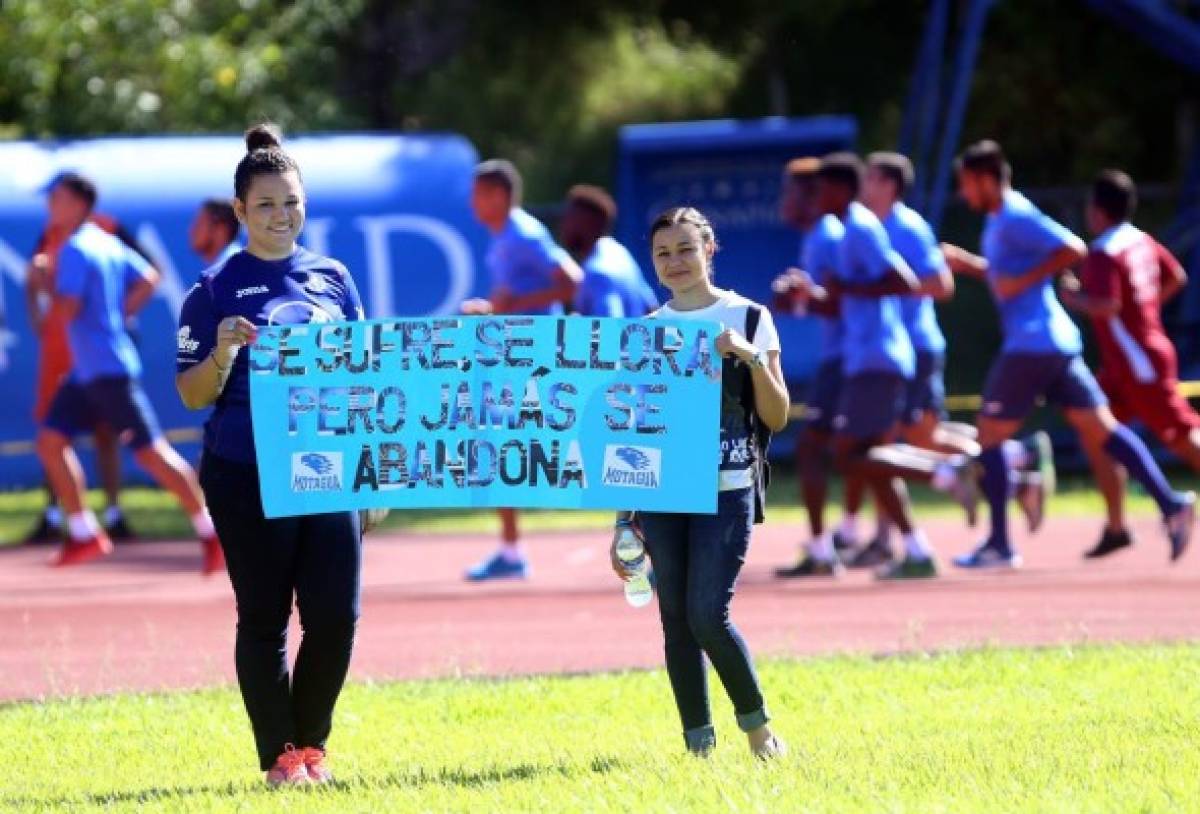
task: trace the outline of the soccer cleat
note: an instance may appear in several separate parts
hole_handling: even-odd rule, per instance
[[[110,540],[117,542],[128,542],[137,540],[138,536],[130,526],[124,516],[120,516],[112,523],[106,524],[105,531]]]
[[[1170,558],[1172,562],[1179,560],[1185,552],[1190,542],[1195,519],[1196,503],[1196,495],[1193,491],[1182,494],[1182,504],[1176,512],[1165,519],[1165,525],[1169,539],[1171,554]]]
[[[894,559],[894,554],[887,535],[879,535],[854,555],[845,565],[851,569],[859,569],[876,568],[892,563]]]
[[[919,558],[908,557],[904,559],[887,566],[876,572],[876,579],[883,581],[889,581],[933,578],[938,576],[938,570],[935,560],[931,557]]]
[[[964,509],[968,526],[972,528],[976,527],[978,516],[978,506],[980,499],[978,480],[978,467],[974,461],[969,460],[954,465],[956,476],[953,484],[947,493]]]
[[[1049,434],[1044,431],[1038,431],[1025,440],[1025,444],[1035,463],[1033,469],[1039,474],[1045,496],[1048,497],[1054,494],[1056,490],[1056,470],[1054,462],[1053,447]]]
[[[1132,538],[1128,531],[1124,529],[1116,532],[1106,528],[1103,533],[1099,542],[1092,548],[1086,551],[1083,555],[1085,559],[1098,559],[1118,551],[1132,546],[1133,542]]]
[[[279,755],[271,769],[267,771],[265,779],[268,785],[274,788],[278,788],[282,786],[307,786],[313,782],[306,767],[305,750],[298,750],[290,743],[285,745],[285,751]]]
[[[27,533],[23,540],[24,545],[37,545],[58,542],[63,538],[64,530],[61,525],[51,523],[47,516],[43,513],[36,526]]]
[[[511,561],[499,552],[468,570],[465,576],[468,581],[477,582],[500,579],[527,579],[529,574],[528,564],[524,557],[520,557],[514,561]]]
[[[225,560],[222,547],[217,536],[213,535],[202,539],[203,559],[202,574],[207,576],[225,570]]]
[[[806,553],[796,565],[790,567],[775,569],[775,575],[779,578],[828,577],[837,577],[841,575],[844,569],[840,561],[835,558],[831,560],[823,560]]]
[[[1037,473],[1030,473],[1015,486],[1014,500],[1024,516],[1030,533],[1038,533],[1045,519],[1045,509],[1047,494],[1042,477]]]
[[[315,747],[307,747],[302,750],[304,763],[309,779],[314,783],[320,784],[332,782],[335,778],[325,762],[326,756],[325,750]]]
[[[834,531],[832,535],[833,548],[839,555],[854,551],[858,546],[857,541],[850,538],[844,535],[839,531]]]
[[[112,543],[103,532],[97,531],[94,535],[82,541],[67,540],[59,551],[52,559],[50,563],[53,567],[62,567],[78,565],[112,554],[113,548]]]
[[[977,570],[1014,570],[1020,568],[1022,564],[1022,559],[1020,555],[1012,551],[1002,551],[987,540],[972,552],[954,558],[953,562],[958,568]]]

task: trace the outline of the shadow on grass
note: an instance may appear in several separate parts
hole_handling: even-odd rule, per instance
[[[568,777],[582,770],[600,775],[629,766],[615,757],[600,756],[592,759],[584,768],[561,763],[547,764],[522,763],[476,770],[443,768],[437,771],[428,771],[419,767],[409,770],[336,781],[327,786],[305,789],[305,793],[327,794],[357,790],[376,790],[382,787],[416,788],[441,786],[474,789],[507,782],[520,782],[542,777]],[[229,783],[207,786],[156,787],[134,790],[52,797],[0,796],[0,811],[28,809],[69,808],[84,805],[105,807],[120,804],[143,804],[165,802],[203,795],[226,799],[243,798],[258,794],[279,793],[262,785],[242,783]]]

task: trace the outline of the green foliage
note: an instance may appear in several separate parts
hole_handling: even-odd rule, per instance
[[[1038,650],[996,650],[884,659],[841,658],[763,663],[761,675],[776,727],[792,748],[787,758],[766,766],[751,759],[718,683],[713,681],[718,748],[707,761],[685,755],[667,679],[663,671],[499,681],[461,680],[349,686],[340,703],[329,749],[338,784],[320,790],[268,792],[259,779],[241,701],[234,689],[13,705],[0,708],[7,774],[0,796],[3,811],[225,812],[230,811],[376,812],[990,811],[1023,812],[1193,811],[1200,807],[1200,760],[1197,749],[1200,672],[1195,645]]]

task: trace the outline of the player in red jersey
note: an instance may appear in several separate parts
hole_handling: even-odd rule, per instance
[[[1126,173],[1107,169],[1095,180],[1087,212],[1088,227],[1095,237],[1078,277],[1068,276],[1063,279],[1061,297],[1066,306],[1090,318],[1100,352],[1101,368],[1098,379],[1119,422],[1138,419],[1191,468],[1200,472],[1200,416],[1179,393],[1176,351],[1162,324],[1160,307],[1183,289],[1187,277],[1179,261],[1155,240],[1130,222],[1136,208],[1136,186]],[[1124,474],[1108,456],[1086,449],[1107,506],[1108,521],[1100,542],[1084,555],[1089,558],[1101,557],[1133,544],[1123,514]]]

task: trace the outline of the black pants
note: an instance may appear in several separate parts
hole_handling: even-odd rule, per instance
[[[236,667],[239,684],[254,733],[261,769],[268,770],[286,745],[323,748],[331,730],[333,710],[347,674],[360,607],[361,539],[357,512],[315,515],[267,520],[263,515],[256,468],[204,453],[200,481],[224,551],[237,605]],[[290,682],[285,639],[294,595],[304,633]]]

